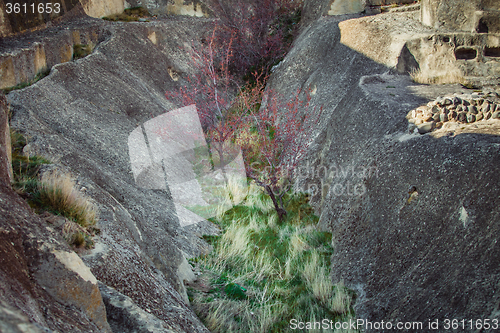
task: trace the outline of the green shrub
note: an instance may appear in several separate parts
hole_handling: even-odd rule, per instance
[[[235,283],[230,283],[225,286],[224,291],[229,298],[239,300],[243,300],[247,299],[247,295],[245,293],[246,289]]]
[[[24,155],[23,150],[27,143],[26,137],[19,133],[11,130],[12,159],[13,175],[14,177],[12,187],[20,194],[27,198],[36,196],[38,191],[38,181],[37,177],[39,169],[41,165],[50,163],[49,159],[39,156],[28,156]]]

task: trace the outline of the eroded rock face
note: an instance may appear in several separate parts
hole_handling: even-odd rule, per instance
[[[498,234],[500,230],[500,177],[500,129],[494,135],[476,132],[437,137],[430,135],[408,134],[407,112],[442,96],[449,96],[456,92],[472,93],[458,85],[421,86],[412,82],[408,76],[397,75],[387,67],[340,43],[339,19],[323,17],[304,30],[283,62],[277,67],[269,87],[288,98],[299,88],[311,91],[311,106],[324,106],[321,120],[310,135],[316,138],[297,174],[297,188],[314,193],[312,201],[321,217],[320,226],[332,232],[335,251],[332,258],[333,282],[343,281],[358,294],[355,309],[357,317],[373,322],[422,321],[450,318],[499,318],[497,307],[500,297],[497,289],[500,271],[496,264],[500,257]],[[389,332],[389,330],[367,328],[366,332]]]
[[[112,332],[106,320],[106,312],[95,278],[79,257],[72,251],[59,234],[46,225],[45,221],[31,211],[30,207],[12,189],[4,177],[0,183],[0,325],[1,332],[51,332],[52,330],[62,332]],[[9,169],[3,162],[0,166],[0,174],[5,175]],[[5,104],[1,104],[0,110],[3,119],[6,115]],[[6,160],[5,151],[0,151],[0,160]],[[2,134],[0,142],[3,147],[6,143],[5,138]],[[0,133],[5,133],[5,123],[2,123]]]
[[[106,38],[105,22],[101,20],[86,18],[75,18],[72,22],[65,24],[63,29],[56,27],[47,29],[37,33],[29,34],[25,35],[21,38],[15,36],[3,39],[0,48],[0,89],[9,88],[31,80],[41,73],[48,71],[54,66],[58,64],[67,62],[73,60],[74,50],[74,45],[83,44],[88,45],[92,47],[98,44]]]
[[[438,28],[442,27],[446,29],[471,32],[484,33],[500,33],[500,2],[492,0],[422,0],[421,21],[425,24],[432,27]]]
[[[0,6],[1,10],[0,17],[0,37],[16,34],[33,28],[42,27],[46,24],[50,24],[53,22],[59,22],[62,20],[67,20],[82,15],[84,12],[78,0],[64,0],[56,2],[52,2],[47,6],[45,2],[33,3],[34,7],[29,3],[0,0]]]
[[[404,0],[400,1],[394,0],[306,0],[303,7],[301,24],[306,25],[326,15],[333,16],[362,13],[371,14],[380,13],[381,11],[380,6],[395,4],[411,4],[415,2],[414,0]]]
[[[434,1],[428,0],[416,5],[391,8],[388,13],[370,16],[352,15],[357,17],[350,20],[344,20],[340,25],[342,32],[342,43],[376,61],[395,68],[402,73],[418,73],[418,82],[427,83],[461,83],[476,86],[498,84],[500,67],[500,35],[496,27],[500,22],[500,11],[497,3],[474,1]],[[333,8],[337,2],[330,2],[310,0],[305,2],[302,23],[306,25],[324,15],[333,15]],[[364,14],[371,14],[374,8],[365,7]],[[430,24],[429,10],[434,14]],[[439,8],[440,14],[437,13],[434,7]],[[371,6],[377,4],[372,1]]]
[[[216,231],[209,223],[181,227],[168,191],[143,189],[134,182],[128,154],[128,138],[131,132],[145,122],[174,108],[164,97],[165,92],[186,83],[186,77],[194,72],[189,66],[190,56],[185,50],[198,40],[212,21],[204,19],[177,19],[161,23],[121,23],[109,24],[102,28],[106,37],[89,56],[79,60],[56,65],[48,77],[25,89],[9,93],[8,98],[12,105],[13,114],[11,126],[31,137],[30,150],[54,159],[77,175],[78,186],[86,187],[86,193],[99,204],[101,234],[96,240],[96,248],[82,258],[98,280],[130,298],[138,306],[165,323],[168,328],[176,332],[208,332],[189,307],[183,280],[192,278],[191,268],[186,259],[208,251],[209,246],[198,236]],[[175,81],[171,75],[173,71],[178,75]]]
[[[9,108],[7,100],[4,94],[0,94],[0,110],[3,112],[0,112],[0,181],[4,183],[9,184],[13,180],[12,159],[11,144],[10,131],[10,127],[8,121],[8,113]]]
[[[108,315],[108,320],[114,332],[129,333],[158,333],[162,332],[167,333],[173,333],[177,331],[171,329],[172,327],[163,321],[150,314],[150,310],[146,311],[137,306],[130,298],[105,285],[100,283],[99,286],[106,308]]]
[[[26,7],[23,3],[18,2],[19,6],[14,8],[15,2],[0,0],[0,37],[4,37],[14,35],[27,31],[40,30],[64,22],[69,22],[87,15],[96,18],[100,18],[122,13],[126,8],[139,7],[147,8],[150,13],[154,15],[163,14],[196,16],[194,17],[208,17],[211,13],[208,7],[203,1],[197,0],[183,1],[185,0],[155,0],[151,1],[137,0],[64,0],[56,2],[51,2],[48,6],[44,1],[43,5],[35,4],[34,8],[30,2]]]

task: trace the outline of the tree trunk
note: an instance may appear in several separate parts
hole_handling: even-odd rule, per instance
[[[279,203],[273,191],[270,186],[266,186],[265,188],[267,192],[271,198],[272,202],[273,202],[274,206],[279,218],[279,221],[282,222],[287,214],[286,210],[282,207],[280,207]]]

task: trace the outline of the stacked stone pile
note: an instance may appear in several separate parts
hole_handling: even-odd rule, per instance
[[[496,119],[500,120],[500,95],[494,92],[491,92],[486,94],[482,93],[462,94],[456,94],[451,96],[439,97],[434,101],[410,111],[406,117],[410,123],[412,128],[417,128],[420,134],[425,134],[435,129],[439,129],[447,122],[455,122],[464,124],[468,124],[480,121],[492,119]]]

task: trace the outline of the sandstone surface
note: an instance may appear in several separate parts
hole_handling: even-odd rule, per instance
[[[422,0],[421,21],[426,25],[438,28],[441,27],[450,30],[483,33],[500,33],[500,2],[493,0],[451,0]]]
[[[341,15],[362,13],[371,14],[380,13],[382,9],[381,7],[392,7],[392,6],[412,4],[417,1],[411,0],[336,0],[305,0],[302,15],[302,24],[307,25],[323,16],[336,16]]]

